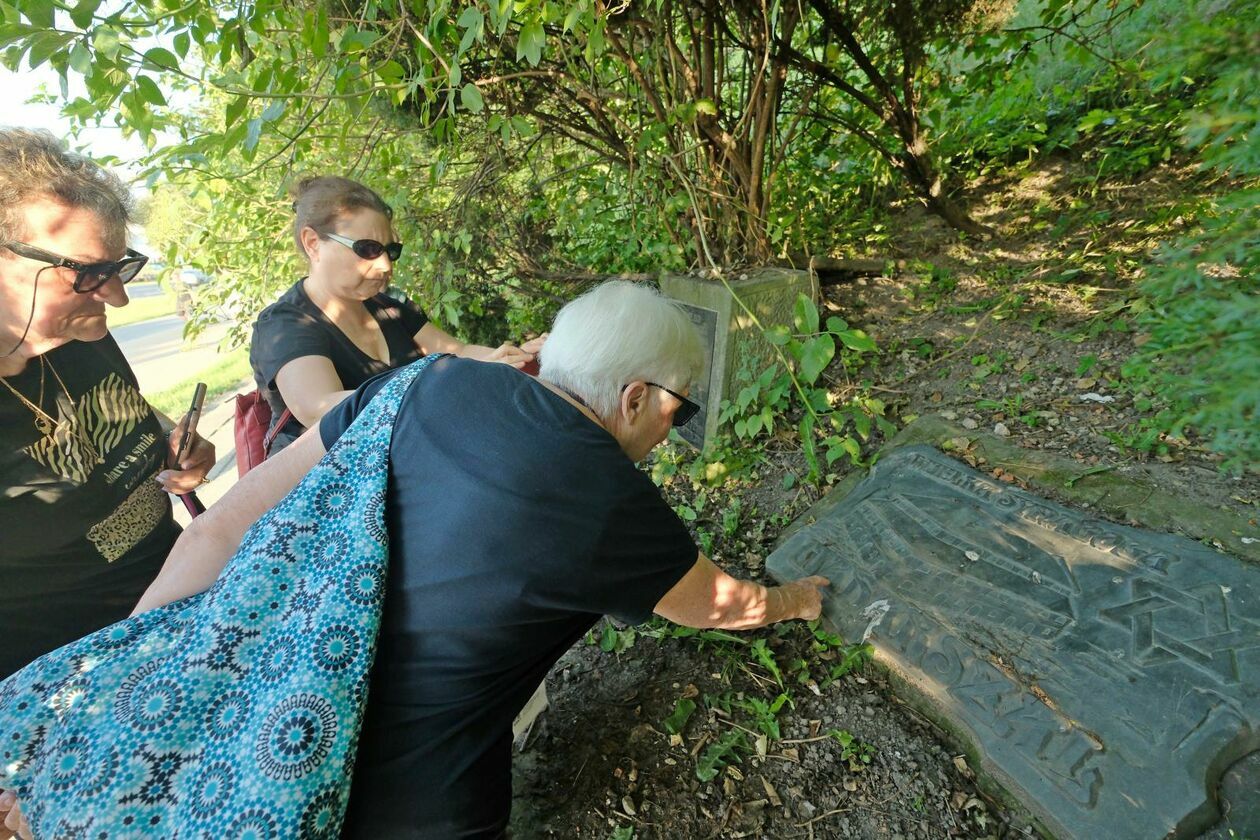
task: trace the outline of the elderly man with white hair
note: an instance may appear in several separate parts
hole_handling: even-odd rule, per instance
[[[704,556],[648,477],[634,465],[696,409],[685,395],[702,362],[698,338],[683,311],[651,288],[612,281],[564,306],[545,346],[538,380],[505,366],[447,356],[433,360],[400,397],[389,450],[385,521],[389,555],[382,622],[343,837],[382,838],[501,837],[506,831],[511,804],[510,747],[512,720],[556,660],[606,613],[636,624],[655,614],[687,626],[749,629],[784,620],[817,618],[825,579],[814,577],[772,588],[727,576]],[[296,485],[398,372],[394,370],[365,384],[289,448],[250,475],[186,531],[137,611],[169,603],[211,586],[249,528]]]

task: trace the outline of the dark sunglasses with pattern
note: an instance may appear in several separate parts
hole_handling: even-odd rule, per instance
[[[399,261],[403,248],[403,243],[393,242],[387,244],[371,239],[352,240],[347,237],[332,233],[323,233],[322,236],[350,248],[356,255],[365,260],[374,260],[380,257],[382,253],[387,254],[391,262]]]
[[[76,293],[85,294],[95,291],[116,277],[125,285],[136,277],[150,258],[130,249],[126,249],[126,255],[123,260],[86,263],[55,254],[33,246],[18,242],[9,242],[3,247],[20,256],[49,264],[55,267],[63,267],[71,269],[76,272],[73,288]]]

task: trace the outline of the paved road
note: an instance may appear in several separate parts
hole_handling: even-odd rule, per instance
[[[160,286],[157,282],[134,282],[127,285],[126,291],[131,299],[137,299],[157,296],[163,293]]]
[[[178,316],[171,315],[116,328],[112,332],[136,374],[143,394],[153,394],[214,366],[220,361],[219,344],[227,330],[226,325],[218,325],[203,332],[195,341],[185,344],[183,335],[184,323]]]

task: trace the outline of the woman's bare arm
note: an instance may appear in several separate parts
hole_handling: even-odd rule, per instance
[[[224,497],[193,520],[177,541],[158,575],[133,610],[134,615],[206,590],[216,581],[225,565],[239,547],[246,531],[300,482],[326,452],[318,428],[311,428],[292,444],[248,473],[230,489]]]
[[[331,361],[325,356],[312,355],[297,358],[286,363],[277,373],[275,379],[276,386],[285,404],[299,423],[308,428],[315,426],[327,411],[339,404],[352,391],[345,388]]]
[[[534,355],[510,343],[505,343],[495,348],[463,342],[447,333],[431,322],[427,322],[413,337],[418,348],[425,354],[440,353],[450,353],[461,357],[485,361],[506,363],[519,368],[533,360]]]

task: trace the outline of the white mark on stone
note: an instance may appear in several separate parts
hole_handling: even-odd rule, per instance
[[[1032,571],[1032,581],[1036,584],[1041,584],[1041,575],[1036,571]]]
[[[864,643],[868,640],[874,629],[880,624],[891,608],[889,601],[885,599],[880,599],[873,602],[863,609],[861,615],[868,619],[868,624],[863,633],[861,641]]]
[[[1108,395],[1102,395],[1095,392],[1091,392],[1080,395],[1080,400],[1085,402],[1110,403],[1115,401],[1115,397]]]
[[[971,561],[978,561],[980,557],[979,553],[973,550],[966,550],[965,553],[966,558]]]

